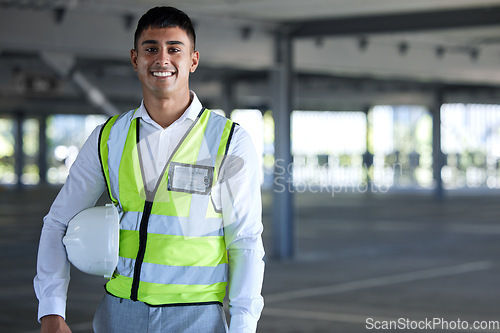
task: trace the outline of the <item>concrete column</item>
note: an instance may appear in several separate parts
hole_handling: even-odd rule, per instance
[[[15,173],[17,177],[17,189],[21,189],[23,186],[21,179],[25,162],[24,152],[23,145],[23,125],[25,118],[24,112],[18,111],[15,116],[16,125],[15,146]]]
[[[366,145],[366,150],[363,156],[363,167],[366,173],[365,180],[367,185],[367,189],[366,193],[370,193],[373,189],[372,179],[370,173],[371,168],[372,170],[374,160],[373,147],[370,147],[371,141],[372,143],[370,132],[371,129],[370,126],[368,114],[371,107],[366,107],[363,111],[365,115],[366,119],[366,135],[365,139]]]
[[[440,110],[443,103],[443,92],[440,88],[436,93],[432,107],[433,125],[433,176],[435,184],[435,189],[434,193],[437,200],[444,200],[444,192],[441,174],[441,170],[445,164],[444,156],[441,149],[441,115]]]
[[[46,125],[47,121],[47,117],[44,115],[39,118],[39,146],[38,157],[39,179],[41,185],[48,183],[47,182],[47,171],[48,167],[47,162],[47,140],[46,133],[47,127]]]
[[[222,104],[221,106],[225,113],[226,113],[226,117],[230,118],[233,110],[236,109],[235,88],[235,84],[236,84],[234,80],[229,78],[226,78],[222,83]]]
[[[273,93],[272,104],[272,108],[275,126],[275,163],[273,189],[272,226],[272,239],[273,251],[272,255],[279,260],[283,260],[292,259],[294,255],[294,218],[293,203],[292,162],[290,132],[290,120],[292,109],[292,88],[293,74],[292,70],[293,62],[293,45],[291,37],[285,34],[277,34],[275,44],[275,67],[272,73],[272,89]]]

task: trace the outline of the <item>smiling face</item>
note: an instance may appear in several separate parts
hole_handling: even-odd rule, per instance
[[[189,74],[195,71],[198,65],[199,59],[199,53],[195,51],[191,42],[185,31],[177,27],[170,28],[150,28],[143,30],[138,40],[137,48],[131,51],[131,61],[134,68],[143,87],[143,96],[145,100],[152,98],[173,98],[185,94],[189,94]]]

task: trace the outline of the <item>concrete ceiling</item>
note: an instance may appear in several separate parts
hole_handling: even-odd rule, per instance
[[[336,101],[359,100],[366,104],[388,102],[427,103],[422,97],[428,86],[441,85],[485,88],[469,95],[488,97],[496,101],[500,84],[500,0],[301,0],[172,0],[167,3],[185,10],[195,21],[201,58],[200,70],[193,76],[193,85],[205,99],[216,105],[221,99],[223,81],[238,78],[237,98],[241,106],[265,104],[268,92],[267,73],[276,66],[274,59],[275,33],[284,31],[294,35],[294,66],[297,72],[297,104],[305,108],[324,108]],[[0,0],[0,87],[1,111],[23,108],[36,108],[42,99],[49,106],[60,100],[74,101],[68,112],[79,112],[78,106],[90,93],[70,80],[61,80],[52,94],[28,94],[16,85],[18,74],[65,77],[76,70],[80,71],[97,90],[121,108],[140,98],[140,88],[129,65],[128,56],[136,20],[147,9],[156,5],[164,5],[165,1],[132,0]],[[312,90],[316,103],[307,102]],[[383,86],[385,81],[390,89],[365,88]],[[396,90],[406,84],[405,92]],[[332,85],[345,87],[332,90]],[[322,77],[315,81],[314,75]],[[359,86],[369,90],[360,91]]]
[[[496,0],[421,0],[417,1],[409,0],[310,0],[306,1],[302,0],[172,0],[167,2],[151,0],[0,0],[0,6],[4,8],[14,8],[44,10],[59,8],[83,11],[94,13],[121,14],[125,13],[140,14],[152,6],[169,5],[183,9],[193,17],[222,18],[238,19],[254,21],[267,21],[271,22],[295,20],[346,17],[427,11],[435,11],[496,6],[500,1]]]

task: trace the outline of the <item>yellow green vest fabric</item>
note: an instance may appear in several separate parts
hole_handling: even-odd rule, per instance
[[[109,119],[102,129],[99,140],[99,152],[103,174],[106,181],[109,197],[120,210],[120,238],[119,261],[113,278],[105,285],[107,292],[115,296],[154,305],[196,304],[222,302],[224,297],[228,278],[228,263],[221,212],[216,212],[211,199],[211,188],[216,183],[235,125],[232,121],[204,108],[184,136],[170,157],[162,174],[153,191],[147,192],[144,188],[140,158],[139,131],[140,120],[133,117],[135,110]]]

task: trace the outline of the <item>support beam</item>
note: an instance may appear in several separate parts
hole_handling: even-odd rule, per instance
[[[20,111],[16,113],[15,121],[16,121],[15,149],[15,173],[17,177],[17,189],[23,189],[23,184],[21,180],[23,172],[25,161],[24,151],[23,146],[23,126],[25,118],[24,112]]]
[[[443,103],[443,89],[437,89],[435,96],[435,100],[431,110],[433,118],[433,176],[435,184],[435,196],[437,200],[442,201],[444,198],[444,192],[441,174],[442,169],[445,164],[444,157],[441,148],[441,114],[440,110]]]
[[[373,168],[374,156],[373,151],[373,147],[371,147],[373,140],[372,141],[371,125],[369,119],[369,112],[372,107],[365,107],[363,111],[365,115],[366,121],[366,127],[365,125],[366,131],[365,139],[366,149],[363,155],[363,168],[365,172],[365,179],[367,187],[366,193],[369,193],[373,191],[373,182],[371,174]]]
[[[39,119],[39,141],[38,158],[39,180],[39,184],[43,185],[47,183],[47,173],[48,169],[47,158],[47,138],[46,134],[47,128],[47,117],[43,114]]]
[[[226,117],[230,118],[231,116],[232,111],[237,108],[236,104],[235,95],[235,87],[236,83],[234,79],[229,78],[225,78],[221,83],[222,89],[222,104],[222,108],[226,114]]]
[[[84,93],[85,93],[90,103],[91,103],[102,111],[103,114],[110,116],[117,115],[121,113],[106,97],[98,87],[90,82],[82,72],[74,69],[75,58],[73,55],[61,53],[42,52],[41,55],[41,59],[58,75],[65,78],[69,78],[74,85]]]
[[[458,28],[475,27],[500,24],[500,6],[493,7],[482,7],[465,9],[434,11],[427,11],[411,13],[402,13],[341,18],[306,20],[298,22],[294,21],[286,24],[291,30],[294,37],[308,37],[361,34],[378,33],[396,33],[412,31],[417,31]]]
[[[92,104],[100,109],[105,115],[111,116],[117,115],[121,113],[106,97],[99,88],[94,85],[88,80],[84,74],[79,71],[75,71],[71,77],[73,83],[86,94],[88,99]]]
[[[275,69],[272,73],[273,104],[272,108],[275,126],[275,164],[273,190],[272,229],[273,256],[279,260],[285,260],[292,259],[294,255],[294,222],[293,201],[292,164],[290,130],[290,121],[292,109],[292,85],[293,77],[292,73],[293,59],[293,45],[291,37],[285,34],[278,34],[276,37],[275,50]]]

